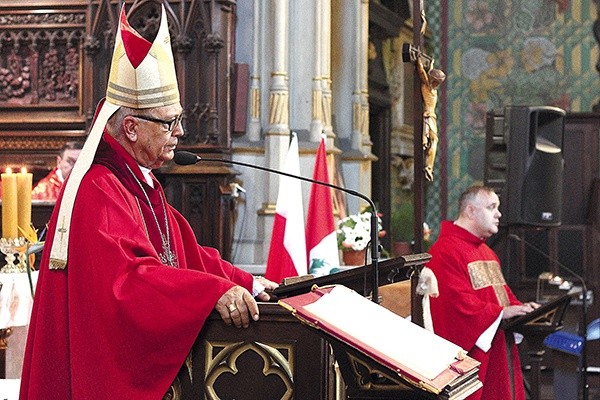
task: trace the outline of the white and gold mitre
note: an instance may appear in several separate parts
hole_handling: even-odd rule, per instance
[[[159,107],[173,104],[179,102],[179,93],[165,9],[163,5],[160,26],[155,40],[151,43],[145,39],[129,25],[123,8],[121,14],[111,66],[106,96],[108,101],[117,105],[138,109]]]
[[[108,119],[122,106],[139,109],[160,107],[178,103],[180,99],[168,28],[166,12],[162,5],[161,21],[157,36],[152,43],[145,39],[128,24],[124,7],[121,11],[109,77],[106,98],[100,102],[89,134],[82,150],[65,186],[53,239],[50,257],[50,269],[65,269],[67,264],[69,236],[73,206],[81,182],[91,165]]]

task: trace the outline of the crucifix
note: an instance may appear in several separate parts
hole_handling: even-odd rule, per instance
[[[434,59],[421,50],[423,46],[423,38],[427,24],[422,0],[413,0],[413,15],[420,17],[413,20],[413,44],[405,43],[402,50],[403,62],[415,64],[413,97],[414,109],[413,121],[414,131],[413,136],[414,158],[414,184],[413,188],[414,194],[413,200],[414,204],[414,251],[418,253],[423,251],[424,187],[424,180],[433,181],[433,168],[438,142],[437,118],[435,112],[437,101],[437,88],[445,79],[445,74],[440,70],[433,68]]]
[[[416,70],[419,77],[422,102],[422,131],[421,138],[423,151],[425,152],[424,167],[424,178],[428,181],[433,181],[433,170],[438,141],[438,134],[436,108],[438,98],[437,89],[440,84],[445,80],[445,73],[438,69],[433,69],[433,59],[430,57],[409,45],[402,49],[407,53],[406,58],[416,65]],[[429,66],[425,68],[426,63]]]
[[[422,0],[413,0],[413,16],[420,16],[413,19],[413,44],[404,43],[402,52],[403,62],[415,64],[413,92],[413,125],[414,129],[413,136],[414,169],[413,198],[414,217],[413,222],[413,235],[414,239],[413,252],[418,253],[423,253],[424,191],[425,179],[431,180],[433,176],[433,165],[437,143],[437,123],[432,133],[430,123],[435,122],[435,104],[437,100],[437,86],[431,90],[429,75],[424,71],[431,71],[434,59],[423,52],[423,37],[425,33],[427,24]],[[413,301],[411,307],[411,311],[414,323],[424,327],[422,301]],[[418,284],[419,274],[414,274],[411,278],[411,285],[415,288]],[[433,110],[433,122],[431,118],[431,110]]]

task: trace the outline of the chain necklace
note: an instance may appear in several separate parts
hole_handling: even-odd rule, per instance
[[[159,254],[160,261],[164,264],[173,267],[177,267],[177,262],[176,255],[171,250],[169,226],[167,216],[167,212],[162,193],[159,192],[159,196],[164,213],[165,227],[166,231],[164,235],[160,226],[157,215],[154,211],[148,195],[141,182],[128,165],[126,164],[127,168],[132,175],[142,191],[146,199],[152,215],[156,224],[162,243],[163,252]],[[145,218],[142,212],[141,206],[137,197],[136,199],[148,238],[150,239],[148,228],[147,229]]]

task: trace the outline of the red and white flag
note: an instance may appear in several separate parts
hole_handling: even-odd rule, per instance
[[[301,180],[285,176],[280,176],[276,210],[265,276],[269,280],[276,282],[281,282],[283,278],[307,274],[306,248],[305,241],[304,215],[301,186]],[[298,144],[296,135],[292,133],[292,138],[282,171],[294,175],[300,175]]]
[[[326,275],[334,268],[339,267],[339,256],[337,242],[337,237],[333,211],[333,204],[331,188],[323,185],[312,184],[307,215],[306,232],[306,244],[309,273],[318,276]],[[325,138],[322,138],[316,156],[313,179],[330,184],[326,155]]]

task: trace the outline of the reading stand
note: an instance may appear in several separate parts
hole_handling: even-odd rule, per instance
[[[366,297],[370,295],[372,287],[370,276],[373,273],[371,264],[366,265],[349,269],[328,275],[315,278],[310,276],[305,280],[300,279],[290,284],[284,283],[274,290],[273,294],[279,298],[293,296],[309,292],[313,284],[322,287],[333,284],[339,284],[350,288]],[[427,253],[420,253],[403,256],[382,261],[378,263],[380,277],[379,281],[384,285],[399,280],[404,280],[409,279],[413,272],[418,272],[432,257]]]
[[[563,319],[567,309],[574,294],[567,294],[542,306],[528,314],[503,321],[501,327],[507,331],[522,333],[532,348],[529,352],[531,368],[530,396],[531,400],[540,400],[540,386],[541,380],[540,373],[544,352],[543,340],[547,336],[563,328]]]
[[[235,399],[239,400],[274,399],[311,399],[334,400],[342,398],[345,388],[340,384],[341,378],[331,348],[323,336],[307,328],[287,310],[276,303],[259,302],[260,319],[242,330],[224,324],[219,314],[215,311],[210,314],[198,336],[191,353],[191,366],[186,362],[174,387],[183,399]],[[381,285],[418,275],[411,271],[419,271],[430,258],[429,254],[417,254],[379,263]],[[345,285],[358,288],[362,293],[364,272],[370,273],[371,267],[343,271],[326,277],[316,278],[317,283],[329,279],[334,283],[345,281]],[[279,298],[285,298],[292,293],[301,294],[309,292],[314,281],[286,285],[277,289],[276,294]],[[367,288],[373,281],[367,276]]]
[[[435,399],[462,400],[480,388],[482,384],[478,379],[479,362],[468,356],[465,350],[454,344],[374,303],[348,288],[341,285],[333,285],[324,288],[314,287],[311,292],[280,300],[279,304],[296,316],[309,330],[323,337],[330,344],[345,384],[345,398],[354,400],[379,399]]]
[[[315,278],[310,275],[296,278],[289,285],[285,282],[273,291],[273,295],[279,299],[298,295],[309,292],[313,286],[323,287],[334,284],[343,285],[366,297],[370,297],[372,290],[372,283],[371,274],[373,273],[371,264],[354,268],[324,276]],[[416,288],[421,269],[431,259],[431,255],[427,253],[418,253],[390,259],[379,262],[379,277],[380,287],[384,287],[389,284],[400,281],[411,280],[410,303],[412,321],[418,325],[423,326],[423,311],[421,297],[416,292]],[[381,297],[385,296],[385,290],[381,290],[379,303],[383,305],[385,301],[381,302]]]
[[[572,298],[570,293],[541,306],[535,310],[525,315],[516,317],[509,320],[505,320],[502,324],[502,328],[508,331],[519,332],[526,336],[529,334],[549,334],[561,329],[565,313]]]
[[[377,362],[351,346],[325,333],[321,333],[332,347],[333,351],[346,387],[346,399],[354,400],[397,399],[397,400],[448,399],[462,398],[479,389],[476,369],[459,381],[455,382],[447,388],[447,390],[439,394],[428,392],[419,387],[418,383],[412,382],[407,378],[399,377],[397,372]]]

